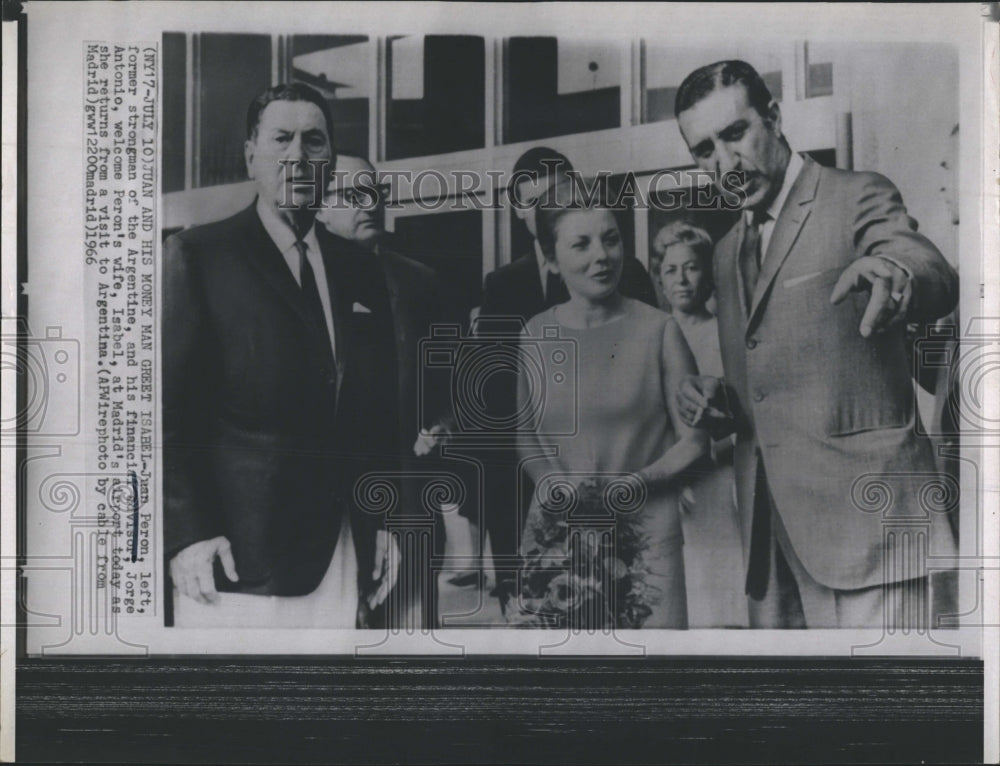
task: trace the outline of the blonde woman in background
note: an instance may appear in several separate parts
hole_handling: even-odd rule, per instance
[[[696,480],[680,497],[689,624],[691,628],[724,627],[747,627],[748,615],[744,578],[744,566],[738,516],[735,502],[731,438],[713,443],[714,470]],[[653,271],[658,277],[670,310],[694,355],[700,374],[723,377],[717,321],[708,306],[714,287],[711,271],[713,244],[708,232],[683,222],[674,222],[663,227],[653,240],[654,256],[659,265]]]

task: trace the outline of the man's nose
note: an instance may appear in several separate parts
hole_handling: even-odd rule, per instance
[[[308,158],[307,150],[304,142],[301,136],[296,135],[291,140],[286,151],[287,158],[295,160],[299,162],[305,162]]]
[[[716,171],[720,176],[730,172],[741,170],[741,160],[740,155],[724,145],[720,145],[717,149],[716,156]]]

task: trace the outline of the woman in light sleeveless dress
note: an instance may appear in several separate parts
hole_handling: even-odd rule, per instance
[[[538,239],[550,267],[562,276],[571,299],[530,319],[522,345],[519,387],[521,464],[537,485],[522,536],[518,604],[509,613],[510,623],[527,627],[626,628],[687,628],[681,525],[677,501],[679,484],[685,472],[708,453],[707,434],[684,426],[676,411],[675,390],[682,377],[696,370],[694,360],[675,321],[669,315],[621,295],[617,289],[624,257],[622,239],[612,211],[599,203],[584,204],[572,199],[566,184],[555,186],[536,212]]]
[[[680,502],[688,599],[689,625],[693,628],[748,627],[749,619],[739,517],[736,506],[733,461],[733,440],[727,437],[712,444],[713,467],[697,475],[681,496]],[[663,227],[657,234],[653,246],[659,261],[655,269],[672,312],[695,358],[699,374],[724,378],[717,319],[707,306],[714,289],[712,274],[713,242],[706,231],[682,221],[675,221]]]

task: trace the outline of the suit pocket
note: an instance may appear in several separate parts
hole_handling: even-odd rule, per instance
[[[915,396],[908,363],[898,329],[863,339],[857,329],[857,319],[848,311],[830,326],[837,334],[829,346],[822,380],[824,409],[829,415],[827,433],[834,436],[878,430],[912,427],[915,414]],[[842,307],[832,307],[835,313]]]
[[[873,407],[871,401],[845,401],[840,403],[828,433],[832,437],[841,437],[876,431],[909,428],[913,426],[914,409],[912,401],[898,396],[895,401],[880,400],[881,406]]]
[[[831,291],[843,268],[839,266],[834,268],[809,272],[804,274],[787,277],[781,283],[782,287],[787,290],[808,286],[810,288],[829,283]]]

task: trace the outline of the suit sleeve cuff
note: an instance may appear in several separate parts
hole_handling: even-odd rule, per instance
[[[905,264],[894,258],[888,255],[882,254],[876,254],[874,256],[887,262],[895,266],[904,272],[908,280],[912,280],[913,276],[912,272]]]

